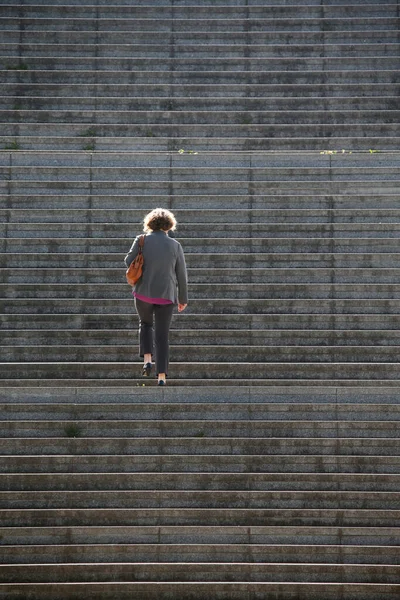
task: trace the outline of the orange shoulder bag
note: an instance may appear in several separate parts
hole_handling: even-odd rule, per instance
[[[128,285],[134,286],[138,282],[142,275],[143,269],[143,248],[145,239],[145,235],[142,235],[139,241],[139,248],[138,253],[136,257],[132,262],[126,271],[126,277]]]

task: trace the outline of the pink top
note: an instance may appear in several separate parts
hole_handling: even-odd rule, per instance
[[[140,295],[135,292],[133,292],[134,297],[144,302],[151,303],[151,304],[166,305],[173,304],[173,302],[167,299],[159,298],[151,298],[146,296]]]

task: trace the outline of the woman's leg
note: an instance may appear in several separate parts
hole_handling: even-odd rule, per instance
[[[139,319],[139,354],[142,358],[146,355],[153,355],[153,305],[151,304],[135,298],[135,304]],[[151,362],[151,358],[150,361],[145,362]]]
[[[169,353],[169,331],[172,319],[174,304],[170,304],[168,305],[154,305],[155,325],[155,351],[156,371],[157,375],[162,374],[168,375]]]

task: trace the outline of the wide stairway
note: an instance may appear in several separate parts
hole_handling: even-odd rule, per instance
[[[398,600],[400,593],[400,407],[400,124],[400,3],[369,0],[112,0],[84,4],[77,0],[2,0],[0,7],[0,295],[0,598],[10,600],[153,600]],[[189,308],[173,320],[170,375],[165,390],[141,378],[137,347],[137,321],[129,287],[125,281],[123,260],[147,212],[158,205],[173,210],[189,268]]]

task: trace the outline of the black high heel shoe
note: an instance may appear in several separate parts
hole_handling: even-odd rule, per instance
[[[143,365],[142,375],[145,377],[149,377],[151,375],[152,365],[151,363],[147,363]]]

